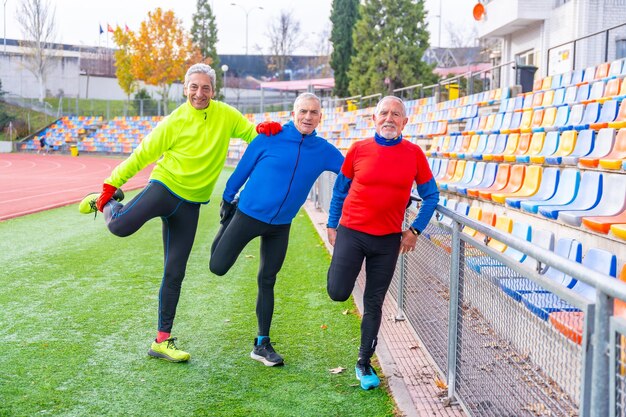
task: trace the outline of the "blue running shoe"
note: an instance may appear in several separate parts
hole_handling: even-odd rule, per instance
[[[364,364],[357,362],[355,369],[356,374],[356,378],[360,381],[361,389],[367,390],[375,388],[380,385],[380,380],[375,371],[368,360],[368,362]]]

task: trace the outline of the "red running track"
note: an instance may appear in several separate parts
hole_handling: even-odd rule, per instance
[[[0,221],[79,202],[86,195],[91,192],[100,192],[103,180],[109,176],[113,168],[119,164],[123,159],[118,159],[84,156],[75,157],[62,155],[40,155],[24,153],[1,153],[0,158]],[[145,187],[153,166],[149,166],[140,172],[122,187],[125,191]]]

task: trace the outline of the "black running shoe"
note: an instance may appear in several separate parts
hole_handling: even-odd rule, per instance
[[[257,345],[258,338],[255,338],[253,351],[250,353],[251,358],[261,362],[267,366],[279,366],[284,365],[283,359],[274,349],[270,341],[269,337],[265,337],[260,345]]]

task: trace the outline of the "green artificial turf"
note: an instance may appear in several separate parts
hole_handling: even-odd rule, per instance
[[[218,199],[229,171],[222,173],[212,203],[203,207],[194,248],[190,257],[173,332],[179,346],[193,355],[190,363],[174,364],[148,357],[146,353],[156,332],[157,306],[163,259],[160,219],[152,220],[131,237],[117,238],[107,231],[100,216],[79,215],[76,204],[0,223],[0,416],[351,416],[366,417],[394,415],[394,403],[385,388],[363,392],[353,374],[358,349],[359,323],[352,299],[344,303],[331,302],[326,293],[325,285],[329,256],[303,210],[293,222],[288,256],[275,286],[276,304],[271,336],[277,351],[285,357],[285,367],[269,368],[249,358],[256,331],[255,303],[258,260],[258,238],[245,249],[235,266],[223,277],[214,276],[208,269],[210,243],[218,228]],[[345,367],[344,373],[332,374],[330,368]]]

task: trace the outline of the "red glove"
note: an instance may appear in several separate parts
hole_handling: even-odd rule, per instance
[[[282,126],[280,123],[272,121],[260,122],[256,127],[256,132],[259,134],[263,134],[268,136],[272,136],[277,134],[282,131]]]
[[[96,204],[97,209],[102,212],[105,205],[112,199],[114,194],[118,189],[110,184],[104,183],[102,192],[98,198]]]

